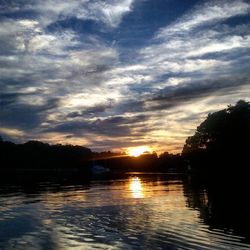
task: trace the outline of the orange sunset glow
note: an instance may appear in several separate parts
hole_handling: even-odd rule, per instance
[[[250,250],[249,212],[250,208],[250,176],[248,172],[250,161],[250,0],[15,0],[0,0],[0,250],[11,249],[101,249],[231,249]]]
[[[149,146],[140,146],[138,147],[130,148],[128,151],[128,155],[130,156],[137,157],[141,155],[146,152],[150,152],[152,151]]]

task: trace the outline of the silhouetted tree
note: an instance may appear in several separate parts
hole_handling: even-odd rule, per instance
[[[11,169],[28,169],[32,170],[41,169],[62,169],[62,168],[70,170],[71,169],[84,167],[88,164],[86,160],[91,156],[91,150],[87,148],[81,146],[65,145],[51,145],[38,141],[30,141],[23,144],[15,144],[11,142],[5,141],[0,142],[0,161],[1,165],[0,169],[10,170]]]
[[[158,162],[160,171],[166,172],[183,172],[184,170],[184,164],[183,157],[179,154],[174,154],[167,152],[163,152],[165,153],[160,154]]]
[[[195,134],[187,139],[183,149],[182,155],[194,162],[198,162],[203,161],[203,166],[206,162],[210,164],[215,161],[222,163],[224,162],[228,164],[242,163],[247,160],[249,160],[248,155],[250,148],[250,103],[242,100],[239,100],[235,106],[229,106],[225,109],[208,115],[207,119],[198,126]]]

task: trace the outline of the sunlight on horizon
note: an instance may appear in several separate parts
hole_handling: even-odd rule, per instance
[[[151,151],[150,147],[146,146],[141,146],[137,147],[131,148],[128,150],[128,155],[131,156],[137,157],[141,155],[146,152],[151,152]]]

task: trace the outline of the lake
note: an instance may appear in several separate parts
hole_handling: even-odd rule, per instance
[[[110,179],[93,179],[85,180],[78,177],[77,180],[47,181],[48,180],[32,181],[22,183],[22,179],[16,182],[10,182],[6,181],[0,185],[0,249],[120,249],[250,249],[250,244],[248,230],[248,221],[243,218],[250,213],[246,204],[242,204],[244,208],[234,204],[232,197],[226,196],[220,197],[220,192],[214,192],[201,185],[197,185],[192,179],[179,176],[162,174],[149,174],[129,173],[123,177]]]

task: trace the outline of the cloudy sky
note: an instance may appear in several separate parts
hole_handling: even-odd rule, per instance
[[[189,0],[12,0],[0,0],[0,134],[4,139],[19,142],[36,139],[51,143],[68,143],[84,145],[95,150],[122,150],[132,147],[146,145],[159,152],[163,151],[180,152],[187,136],[193,135],[195,129],[208,114],[234,103],[240,99],[250,100],[250,0],[213,0],[209,1]]]

